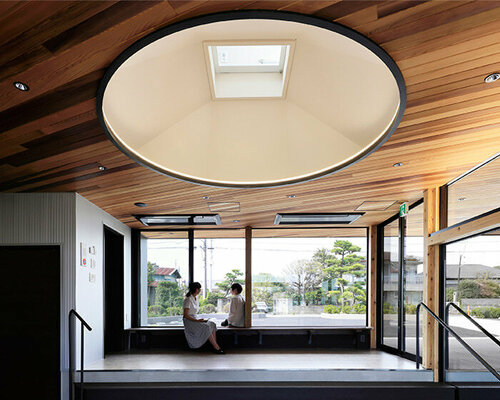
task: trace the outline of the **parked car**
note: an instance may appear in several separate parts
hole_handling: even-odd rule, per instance
[[[270,310],[269,309],[265,302],[255,302],[256,311],[258,312],[262,312],[266,313]]]

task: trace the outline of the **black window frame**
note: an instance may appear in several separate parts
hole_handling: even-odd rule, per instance
[[[377,226],[377,263],[378,267],[377,274],[377,348],[416,362],[416,355],[405,351],[405,327],[403,323],[404,319],[404,261],[404,246],[406,219],[398,214],[392,216]],[[399,255],[398,278],[398,343],[397,348],[391,347],[383,343],[383,294],[384,288],[383,284],[384,274],[384,227],[395,221],[398,221],[398,241]],[[421,198],[409,206],[409,211],[423,204],[424,200]]]
[[[448,217],[449,201],[449,187],[465,178],[484,167],[498,159],[500,159],[500,152],[498,152],[457,177],[439,187],[439,197],[440,201],[439,210],[439,225],[440,231],[449,228],[460,225],[462,224],[499,210],[498,208],[479,214],[481,215],[472,216],[462,221],[456,222],[455,224],[449,225]]]
[[[215,227],[211,228],[165,228],[143,229],[132,229],[132,242],[131,246],[132,252],[131,282],[132,312],[132,328],[149,328],[141,323],[141,240],[146,238],[141,237],[143,232],[188,232],[188,244],[189,260],[188,264],[189,282],[193,282],[194,276],[194,235],[195,231],[202,231],[206,230],[211,231],[217,230],[226,231],[243,230],[246,228],[219,228]],[[370,242],[369,227],[364,226],[346,227],[312,227],[286,226],[288,227],[277,228],[273,227],[255,228],[252,230],[273,230],[308,229],[312,230],[321,229],[362,229],[365,231],[366,243],[366,298],[365,327],[368,327],[369,322],[368,305],[370,294],[369,282]],[[282,328],[289,329],[298,328],[303,329],[314,328],[314,326],[291,326]],[[163,329],[169,329],[168,326]]]

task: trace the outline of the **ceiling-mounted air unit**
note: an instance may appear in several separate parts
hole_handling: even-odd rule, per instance
[[[164,225],[221,225],[221,220],[219,214],[209,214],[189,215],[175,214],[173,215],[134,215],[134,217],[142,223],[147,226]]]
[[[363,215],[365,214],[361,212],[359,213],[303,213],[281,214],[276,214],[274,225],[313,224],[349,224],[355,221]]]

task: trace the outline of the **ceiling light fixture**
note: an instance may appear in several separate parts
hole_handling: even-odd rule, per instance
[[[296,195],[293,194],[291,195],[286,196],[291,199],[296,198]]]
[[[234,220],[231,222],[236,223],[240,222],[240,220]]]
[[[398,163],[393,164],[393,167],[400,167],[404,165],[402,162],[398,162]]]
[[[500,79],[500,73],[493,73],[485,77],[484,82],[489,83],[495,82],[496,81]]]
[[[220,215],[216,214],[200,214],[196,215],[184,214],[174,214],[172,215],[134,215],[135,218],[147,226],[160,225],[221,225]]]
[[[142,202],[138,202],[134,203],[135,206],[140,207],[146,207],[147,205],[146,203]]]
[[[104,166],[100,166],[97,168],[101,171],[105,171],[107,168]]]
[[[22,91],[29,91],[29,86],[27,84],[17,81],[12,84],[19,90]]]
[[[205,200],[209,200],[211,198],[208,196],[203,196],[204,201]]]
[[[285,225],[324,224],[349,224],[355,221],[363,215],[363,212],[359,212],[355,213],[304,213],[276,214],[274,225]]]
[[[458,198],[458,202],[459,200],[461,202],[466,200],[466,198],[465,197],[462,197]]]

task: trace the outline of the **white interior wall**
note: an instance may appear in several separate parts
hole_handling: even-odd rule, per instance
[[[130,327],[131,305],[131,234],[129,228],[87,200],[75,193],[0,193],[0,245],[59,244],[61,247],[61,339],[61,370],[62,399],[68,399],[68,337],[67,332],[69,311],[74,308],[87,320],[94,330],[85,334],[85,365],[103,357],[104,344],[103,329],[103,288],[102,284],[103,260],[103,224],[124,235],[124,274],[125,280],[124,303],[124,328]],[[79,261],[80,254],[79,247],[80,240],[96,246],[95,283],[89,282],[89,267],[85,268],[81,267]],[[79,329],[76,330],[76,349],[79,349]],[[75,352],[75,361],[79,366],[79,351]]]
[[[111,228],[124,236],[124,276],[125,280],[124,295],[124,328],[130,327],[131,305],[131,235],[130,228],[120,222],[81,196],[76,194],[76,231],[75,254],[76,276],[76,309],[94,330],[85,333],[85,366],[104,357],[104,291],[103,287],[104,225]],[[95,255],[88,254],[88,260],[95,259],[95,268],[88,265],[84,267],[80,265],[80,246],[82,242],[95,248]],[[89,278],[90,273],[94,275],[95,280],[91,282]]]

